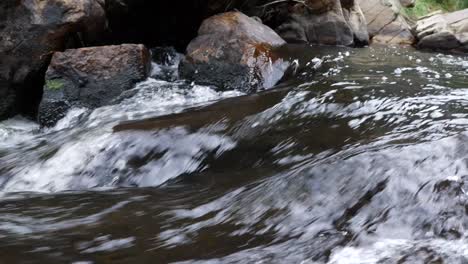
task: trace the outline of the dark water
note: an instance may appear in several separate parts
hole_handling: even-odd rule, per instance
[[[417,52],[409,49],[392,48],[345,49],[290,46],[284,49],[298,65],[296,76],[275,89],[248,96],[234,91],[221,93],[207,87],[157,80],[157,64],[154,77],[139,85],[115,105],[94,110],[75,109],[53,129],[41,130],[33,123],[17,118],[0,123],[0,263],[379,263],[468,263],[468,57]]]

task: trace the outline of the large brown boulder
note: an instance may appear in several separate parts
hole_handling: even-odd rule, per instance
[[[274,86],[282,77],[289,64],[275,55],[274,48],[285,44],[284,40],[271,29],[255,19],[238,12],[228,12],[206,19],[200,27],[198,36],[188,45],[186,58],[181,63],[179,69],[181,77],[194,81],[199,84],[215,86],[220,89],[236,89],[250,92]]]
[[[44,73],[53,51],[64,49],[67,43],[71,45],[75,43],[92,42],[96,35],[105,28],[105,15],[103,7],[103,0],[82,0],[78,1],[62,0],[1,0],[0,6],[0,120],[18,113],[30,114],[34,112],[41,97],[43,78]]]
[[[46,74],[46,82],[44,88],[44,95],[39,108],[39,120],[42,125],[50,126],[63,117],[70,106],[81,106],[89,108],[94,108],[109,104],[124,91],[132,88],[136,83],[145,79],[149,74],[151,61],[149,52],[143,45],[129,44],[122,45],[74,49],[54,53],[52,60]]]
[[[404,0],[357,0],[359,3],[366,19],[370,37],[374,43],[385,44],[391,44],[410,45],[414,43],[415,39],[411,31],[411,27],[404,17],[400,15],[400,13],[402,6],[410,6],[414,4],[414,1]]]
[[[309,0],[295,5],[288,14],[289,18],[276,29],[281,36],[289,42],[303,42],[316,44],[335,45],[344,45],[348,46],[355,45],[364,45],[368,43],[369,39],[365,19],[359,6],[354,0]]]

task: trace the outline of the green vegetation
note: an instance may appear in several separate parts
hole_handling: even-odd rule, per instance
[[[51,80],[47,80],[45,85],[48,90],[58,90],[62,88],[63,88],[64,84],[63,80],[59,79],[55,79]]]
[[[411,18],[418,18],[433,12],[440,10],[447,12],[450,12],[462,9],[468,8],[468,0],[416,0],[416,5],[412,8],[404,8],[403,13]]]

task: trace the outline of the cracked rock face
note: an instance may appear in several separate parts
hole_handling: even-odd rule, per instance
[[[446,14],[438,14],[424,18],[418,21],[415,28],[416,33],[419,40],[418,47],[424,49],[455,50],[464,52],[468,51],[468,9],[466,9]]]
[[[415,39],[411,31],[410,25],[406,22],[404,18],[398,15],[398,13],[402,5],[407,6],[411,6],[411,1],[402,1],[403,3],[397,0],[358,0],[367,22],[368,30],[373,42],[383,44],[403,44],[410,45],[414,43]]]
[[[0,59],[0,115],[0,119],[9,117],[17,113],[30,114],[34,113],[40,99],[42,92],[43,75],[53,51],[63,49],[65,45],[76,37],[84,41],[92,39],[105,28],[105,14],[102,0],[83,0],[79,1],[65,0],[25,0],[21,1],[13,0],[1,0],[0,5]]]

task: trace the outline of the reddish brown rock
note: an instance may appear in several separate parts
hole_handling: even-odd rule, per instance
[[[148,76],[150,69],[150,55],[148,50],[143,45],[127,44],[115,46],[107,46],[66,50],[65,52],[55,52],[46,74],[46,81],[44,89],[44,95],[39,110],[39,120],[42,125],[52,125],[66,114],[66,110],[71,106],[82,106],[90,108],[96,108],[110,103],[124,91],[132,88],[138,82],[144,80]]]
[[[187,55],[180,65],[180,73],[182,77],[204,85],[211,85],[223,90],[230,89],[236,89],[246,91],[255,91],[259,89],[270,88],[276,84],[282,77],[289,64],[275,55],[274,48],[282,45],[286,42],[272,30],[258,21],[239,12],[228,12],[206,19],[200,27],[198,37],[191,42],[187,49]]]

